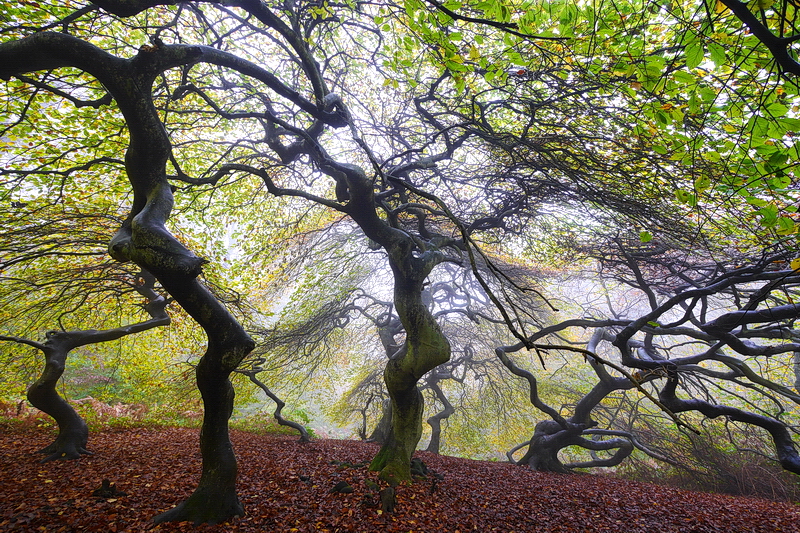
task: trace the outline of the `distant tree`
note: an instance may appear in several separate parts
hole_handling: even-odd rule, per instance
[[[776,460],[788,471],[800,473],[794,418],[789,414],[800,398],[792,386],[795,378],[793,359],[798,347],[794,322],[800,314],[800,308],[794,303],[800,278],[791,264],[794,254],[767,252],[759,256],[741,256],[710,262],[664,244],[645,244],[619,240],[614,246],[595,249],[603,278],[617,281],[621,288],[610,289],[610,297],[627,286],[626,300],[635,304],[624,310],[611,305],[608,318],[593,316],[568,320],[542,329],[530,338],[535,349],[543,352],[570,351],[582,355],[595,373],[595,385],[572,406],[568,417],[539,396],[535,374],[518,366],[509,356],[523,347],[519,345],[498,348],[496,352],[507,368],[530,383],[531,403],[550,418],[537,423],[532,438],[509,453],[528,447],[524,455],[517,462],[538,470],[556,471],[618,465],[636,448],[659,460],[676,461],[649,447],[633,426],[598,426],[598,409],[614,392],[629,391],[644,395],[678,424],[691,428],[691,422],[682,420],[680,413],[693,413],[706,418],[719,418],[762,429],[771,437]],[[608,451],[612,454],[564,465],[558,454],[569,447],[578,447],[593,452]],[[569,331],[593,330],[590,341],[568,341]],[[616,347],[616,357],[601,349],[602,342]]]
[[[88,426],[72,406],[58,394],[56,387],[64,372],[66,361],[70,351],[78,347],[115,340],[156,327],[170,324],[170,319],[166,312],[167,299],[155,291],[155,277],[142,270],[139,275],[128,282],[134,290],[147,300],[142,307],[151,317],[147,320],[111,329],[91,330],[48,331],[44,342],[0,334],[0,341],[10,341],[31,346],[41,351],[44,355],[45,365],[39,378],[28,388],[27,399],[32,405],[54,418],[59,428],[59,432],[54,442],[40,451],[48,455],[42,461],[78,459],[81,454],[91,453],[86,449],[89,433]]]

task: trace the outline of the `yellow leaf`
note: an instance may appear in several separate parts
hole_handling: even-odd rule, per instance
[[[797,257],[791,261],[790,265],[793,270],[800,270],[800,257]]]

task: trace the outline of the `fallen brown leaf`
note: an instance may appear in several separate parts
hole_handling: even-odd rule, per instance
[[[800,508],[793,504],[686,491],[592,475],[562,475],[534,472],[508,464],[437,456],[422,452],[418,454],[431,469],[445,476],[431,492],[432,478],[397,487],[397,506],[394,513],[381,513],[364,481],[378,479],[363,466],[340,469],[330,461],[358,464],[370,459],[378,450],[374,445],[346,440],[318,440],[304,445],[289,437],[271,437],[233,431],[232,438],[240,463],[239,494],[248,515],[217,526],[193,526],[187,523],[152,526],[149,518],[175,505],[190,494],[200,473],[197,430],[176,428],[140,429],[94,433],[88,442],[94,454],[75,461],[48,463],[44,471],[35,452],[54,437],[42,429],[12,427],[0,427],[0,531],[101,532],[188,531],[211,532],[437,532],[610,532],[779,533],[800,531]],[[107,500],[92,497],[92,491],[106,478],[127,495]],[[355,489],[349,494],[329,493],[330,488],[343,480]]]

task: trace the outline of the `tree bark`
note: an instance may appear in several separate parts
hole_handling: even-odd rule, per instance
[[[140,274],[142,282],[137,279],[134,287],[137,292],[148,300],[144,307],[151,318],[141,322],[106,330],[51,331],[46,334],[46,342],[42,343],[14,337],[0,336],[0,340],[7,340],[27,344],[41,350],[45,357],[45,365],[41,375],[28,389],[27,398],[33,406],[54,418],[59,428],[59,432],[54,442],[39,451],[49,455],[41,461],[78,459],[82,454],[89,454],[86,448],[89,434],[88,426],[71,405],[57,393],[56,386],[64,371],[69,352],[74,349],[81,346],[109,341],[170,323],[170,319],[166,312],[167,300],[154,291],[155,277],[143,270]]]
[[[564,473],[568,473],[569,469],[558,458],[559,451],[572,443],[575,434],[571,434],[555,421],[551,420],[545,420],[536,424],[533,436],[525,454],[517,464],[529,466],[532,470]]]
[[[725,417],[729,420],[760,427],[769,433],[773,441],[778,460],[784,469],[800,475],[800,455],[789,431],[782,422],[773,418],[730,406],[715,404],[699,399],[678,399],[676,392],[678,384],[678,372],[673,370],[659,394],[659,400],[674,413],[697,411],[709,418]]]
[[[78,459],[82,454],[91,454],[87,449],[89,430],[86,423],[69,403],[58,394],[56,386],[64,371],[68,354],[71,347],[67,332],[49,332],[47,341],[41,348],[45,358],[45,364],[42,374],[29,388],[27,392],[28,401],[36,408],[51,416],[57,423],[59,432],[53,443],[39,451],[48,455],[41,462]]]
[[[214,296],[196,279],[188,280],[181,276],[174,278],[165,276],[162,282],[170,293],[203,328],[208,335],[208,348],[196,367],[196,381],[203,400],[204,414],[200,437],[200,448],[203,460],[200,482],[192,495],[178,506],[153,518],[155,523],[170,521],[188,521],[215,524],[235,516],[243,516],[244,511],[236,492],[237,462],[229,436],[228,422],[233,410],[234,392],[229,376],[254,346],[253,341],[236,320]]]
[[[196,369],[196,380],[204,405],[204,417],[200,437],[200,448],[203,460],[200,482],[192,495],[178,506],[153,518],[155,523],[170,521],[190,521],[196,523],[218,523],[234,516],[242,516],[244,511],[236,492],[237,463],[228,434],[228,421],[233,409],[234,390],[228,377],[254,346],[254,342],[224,306],[197,278],[203,262],[169,233],[165,226],[173,204],[172,192],[166,177],[166,166],[171,150],[171,143],[152,101],[151,87],[155,77],[167,67],[194,61],[200,53],[191,47],[159,47],[154,51],[142,52],[131,60],[124,79],[115,76],[105,84],[118,102],[130,130],[130,144],[125,158],[128,175],[134,191],[134,201],[130,216],[110,244],[111,255],[120,260],[131,260],[151,270],[170,294],[204,330],[208,338],[208,346]]]
[[[234,391],[227,374],[218,370],[218,365],[208,356],[210,349],[200,361],[196,369],[196,378],[198,387],[201,392],[204,408],[204,416],[200,436],[200,449],[202,457],[202,472],[200,480],[194,492],[175,508],[154,517],[153,523],[176,521],[191,521],[196,525],[202,523],[216,524],[234,516],[244,516],[244,510],[236,491],[236,480],[238,472],[237,462],[228,432],[228,422],[233,410]]]
[[[410,463],[411,457],[421,437],[424,402],[416,384],[427,372],[450,359],[450,345],[430,311],[423,301],[423,284],[433,268],[444,259],[437,243],[427,242],[423,248],[407,233],[391,226],[376,214],[373,183],[361,168],[353,165],[334,165],[330,162],[323,162],[321,166],[330,165],[326,170],[340,182],[347,181],[348,203],[344,209],[361,228],[369,239],[381,245],[387,253],[394,280],[394,304],[406,334],[405,343],[387,362],[384,372],[384,378],[392,405],[392,434],[369,466],[371,470],[380,472],[379,477],[389,483],[411,480]]]

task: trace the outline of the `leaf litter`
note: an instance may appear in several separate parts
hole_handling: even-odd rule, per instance
[[[37,451],[54,437],[49,430],[0,425],[0,531],[69,533],[86,532],[312,532],[401,532],[405,533],[530,532],[682,532],[767,533],[800,532],[800,507],[791,503],[687,491],[599,475],[564,475],[536,472],[509,464],[416,453],[428,466],[428,476],[396,488],[394,512],[383,512],[378,491],[385,487],[366,466],[378,448],[373,444],[350,440],[316,440],[304,445],[292,437],[260,435],[235,431],[230,434],[239,460],[239,494],[247,515],[213,526],[186,523],[153,525],[149,519],[186,499],[195,486],[200,475],[199,433],[197,429],[168,428],[109,430],[91,434],[89,445],[94,454],[75,461],[39,464]],[[113,484],[114,493],[102,492],[103,480]],[[334,490],[335,486],[352,486],[351,493]]]

